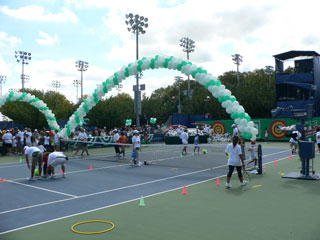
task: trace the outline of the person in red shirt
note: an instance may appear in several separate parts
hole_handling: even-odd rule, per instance
[[[129,143],[129,141],[127,137],[124,132],[121,132],[121,136],[119,137],[118,142],[120,145],[120,151],[119,155],[120,157],[122,153],[123,155],[123,159],[126,159],[125,154],[125,150],[128,145],[124,145]]]

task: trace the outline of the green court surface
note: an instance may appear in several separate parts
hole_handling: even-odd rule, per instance
[[[145,206],[139,207],[140,199],[98,210],[50,222],[0,235],[0,239],[11,240],[27,240],[44,239],[49,240],[66,239],[70,240],[77,239],[148,240],[165,239],[184,240],[193,239],[204,240],[208,239],[267,240],[316,240],[320,239],[320,210],[319,206],[320,198],[320,181],[285,179],[280,176],[292,171],[299,172],[300,162],[295,155],[291,160],[279,158],[277,164],[272,163],[265,165],[264,174],[260,176],[254,175],[249,185],[241,187],[236,175],[232,177],[231,183],[233,187],[229,189],[224,188],[226,177],[220,177],[221,186],[216,186],[216,179],[187,187],[188,194],[182,195],[182,188],[152,196],[144,197]],[[82,235],[71,232],[71,226],[79,222],[88,220],[104,220],[113,222],[116,226],[112,231],[96,235]],[[111,226],[107,224],[95,223],[79,225],[76,229],[80,231],[101,231]],[[315,161],[315,170],[320,173],[320,155],[317,154]],[[274,147],[276,143],[265,144]]]

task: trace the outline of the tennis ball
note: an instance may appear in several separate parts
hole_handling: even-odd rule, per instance
[[[207,150],[205,149],[202,150],[203,154],[207,154]]]
[[[39,176],[39,169],[35,169],[34,174],[35,176]]]

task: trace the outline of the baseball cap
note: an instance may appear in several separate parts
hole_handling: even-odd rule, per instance
[[[231,127],[236,127],[236,124],[232,124]]]
[[[135,134],[139,133],[139,131],[137,130],[135,130],[134,133]]]

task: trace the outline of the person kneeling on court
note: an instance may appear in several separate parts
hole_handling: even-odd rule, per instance
[[[62,175],[62,177],[66,177],[65,174],[65,164],[68,159],[68,157],[63,154],[65,153],[61,152],[53,152],[48,155],[48,166],[45,175],[46,178],[48,176],[48,172],[51,171],[51,178],[55,178],[55,167],[59,165],[61,165]]]
[[[42,166],[43,157],[42,152],[38,147],[30,147],[26,146],[24,147],[24,151],[26,158],[26,162],[29,169],[30,169],[29,158],[31,158],[32,159],[31,164],[31,177],[27,179],[29,180],[34,180],[34,174],[36,166],[38,163],[39,175],[40,176],[41,176]]]
[[[231,189],[232,185],[230,183],[231,177],[235,166],[238,173],[238,176],[241,183],[241,185],[246,185],[246,181],[243,180],[242,172],[241,169],[241,165],[244,169],[244,166],[245,168],[244,161],[240,145],[238,144],[239,140],[239,138],[236,134],[232,139],[232,143],[228,144],[226,148],[225,153],[228,157],[228,161],[229,171],[227,175],[227,180],[226,187]]]

